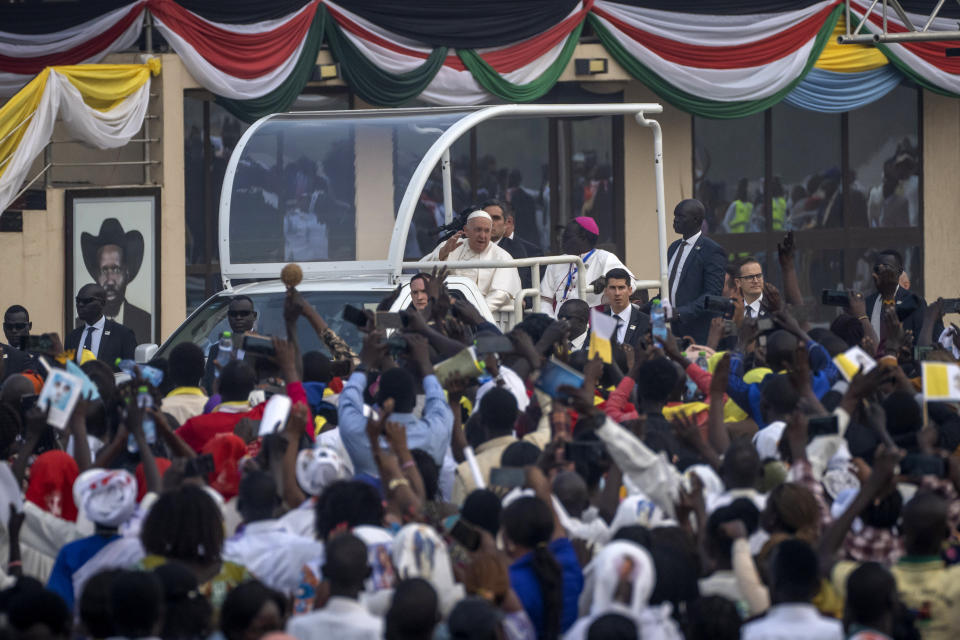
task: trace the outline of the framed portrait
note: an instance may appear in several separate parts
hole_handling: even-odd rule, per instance
[[[75,299],[81,287],[91,283],[98,283],[107,292],[103,315],[132,330],[138,344],[158,342],[160,310],[160,221],[160,188],[135,188],[128,189],[73,190],[65,192],[66,271],[65,284],[65,326],[67,334],[81,323],[77,317]]]

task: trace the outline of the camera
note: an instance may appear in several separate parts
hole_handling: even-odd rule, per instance
[[[733,300],[722,296],[706,295],[704,301],[704,306],[707,311],[713,312],[725,317],[734,315],[735,309],[735,304]]]

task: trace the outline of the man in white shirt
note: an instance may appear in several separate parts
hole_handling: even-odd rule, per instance
[[[584,348],[586,340],[589,334],[588,329],[590,309],[588,305],[585,301],[577,299],[570,299],[563,303],[557,312],[557,319],[567,322],[570,328],[569,334],[569,342],[568,347],[571,352],[578,351]]]
[[[762,306],[764,282],[763,270],[761,264],[754,258],[750,257],[741,262],[736,282],[743,297],[744,303],[744,318],[761,318],[767,315],[766,311]]]
[[[513,260],[512,256],[491,241],[492,227],[492,218],[487,212],[477,210],[469,215],[463,230],[455,234],[432,252],[420,261]],[[476,282],[491,312],[512,307],[515,298],[521,290],[521,280],[516,267],[489,268],[451,269],[448,273],[470,278]]]
[[[580,256],[583,261],[585,270],[586,301],[590,307],[600,306],[603,300],[603,292],[595,293],[592,285],[604,277],[607,272],[616,268],[627,269],[618,257],[607,251],[595,248],[599,238],[599,227],[594,219],[586,216],[579,216],[572,221],[565,227],[561,242],[561,248],[564,254]],[[559,308],[566,300],[578,298],[577,283],[580,276],[577,265],[569,264],[548,265],[541,280],[541,299],[547,304],[541,305],[541,311],[554,315]],[[635,288],[635,277],[627,270],[630,275],[629,289],[631,293]]]
[[[383,636],[383,619],[373,615],[359,602],[359,594],[363,589],[364,581],[371,573],[365,543],[352,534],[346,533],[332,538],[328,543],[322,572],[325,581],[329,586],[329,596],[322,608],[307,614],[291,618],[287,625],[287,632],[300,640],[325,640],[330,637],[339,640],[380,640]]]
[[[771,564],[771,580],[770,593],[773,605],[763,617],[747,624],[741,629],[741,640],[842,640],[844,636],[842,623],[838,620],[821,616],[811,601],[820,587],[819,564],[817,554],[808,543],[798,539],[789,539],[782,542],[774,549]]]
[[[243,565],[256,577],[269,587],[289,595],[293,594],[300,584],[302,566],[322,551],[322,544],[291,532],[284,524],[272,517],[279,502],[274,481],[271,475],[262,471],[254,471],[246,474],[240,482],[237,507],[243,519],[243,524],[235,535],[225,541],[223,553],[224,559]]]

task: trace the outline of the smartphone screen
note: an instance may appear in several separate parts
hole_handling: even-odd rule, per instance
[[[360,328],[366,328],[368,321],[368,319],[364,311],[351,305],[346,305],[343,310],[343,319]]]
[[[824,289],[822,293],[821,301],[823,305],[830,306],[837,306],[846,307],[849,303],[849,294],[847,291],[831,290]]]
[[[476,351],[478,355],[482,355],[490,353],[511,353],[515,350],[512,342],[507,336],[487,335],[482,335],[477,337],[475,341]]]
[[[523,469],[519,467],[500,467],[491,469],[490,474],[490,485],[507,488],[522,487],[525,482],[525,473]]]
[[[829,435],[835,435],[839,433],[838,422],[836,415],[834,415],[811,418],[808,421],[808,439],[812,439],[818,436]]]
[[[390,329],[400,329],[404,326],[401,315],[401,314],[387,311],[377,311],[375,318],[377,328]]]
[[[460,518],[455,523],[449,533],[450,537],[452,538],[467,550],[473,552],[480,548],[481,540],[481,535],[473,526],[466,523]]]
[[[275,355],[273,343],[271,338],[246,334],[243,339],[242,347],[244,351],[253,354],[271,356]]]

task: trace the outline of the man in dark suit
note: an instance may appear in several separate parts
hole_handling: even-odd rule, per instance
[[[618,323],[613,337],[619,345],[628,344],[637,349],[644,338],[650,330],[650,317],[636,305],[630,302],[630,295],[632,291],[630,287],[631,276],[625,269],[615,268],[606,273],[604,294],[607,304],[601,307],[602,312],[615,318]]]
[[[543,255],[538,246],[515,235],[514,229],[515,219],[512,210],[508,204],[496,199],[490,199],[481,203],[480,208],[491,216],[492,221],[491,240],[511,255],[515,260]],[[523,288],[530,288],[532,281],[531,273],[529,268],[520,268],[519,272]]]
[[[724,284],[726,257],[723,249],[715,242],[701,234],[705,211],[703,204],[694,198],[680,201],[674,211],[673,229],[684,237],[671,244],[668,250],[669,298],[673,307],[672,330],[676,337],[691,336],[699,344],[705,343],[713,314],[704,308],[705,295],[720,295]]]
[[[878,290],[866,299],[865,309],[876,334],[883,343],[885,336],[882,332],[882,311],[885,306],[893,306],[904,329],[913,331],[914,339],[918,339],[923,325],[924,313],[927,306],[923,298],[911,291],[899,286],[900,277],[903,272],[903,259],[897,250],[888,249],[879,252],[874,261],[872,277]],[[934,341],[938,338],[943,329],[942,321],[938,320],[933,333]]]
[[[115,363],[117,359],[133,359],[137,343],[133,331],[105,317],[103,311],[106,301],[106,293],[99,284],[89,284],[82,286],[76,297],[77,314],[82,324],[68,334],[65,345],[66,350],[77,350],[76,359],[80,363],[83,348],[89,350],[95,357],[111,366],[114,370],[118,370]]]
[[[735,279],[738,290],[743,300],[744,308],[744,318],[762,318],[769,315],[763,303],[764,277],[762,266],[754,257],[747,257],[740,262]]]
[[[257,317],[253,301],[248,295],[237,295],[232,298],[228,306],[227,317],[232,336],[236,359],[243,360],[245,355],[239,347],[242,343],[243,335],[253,330]],[[208,394],[213,395],[213,384],[217,374],[217,368],[216,361],[219,354],[219,342],[215,342],[209,349],[202,383],[202,387],[206,390]]]
[[[81,249],[85,265],[91,276],[106,292],[106,301],[103,312],[106,317],[132,329],[139,343],[151,342],[153,336],[150,313],[128,302],[125,295],[129,283],[135,279],[143,262],[144,250],[144,240],[142,234],[135,230],[125,232],[117,218],[107,218],[102,222],[99,234],[81,233]]]

